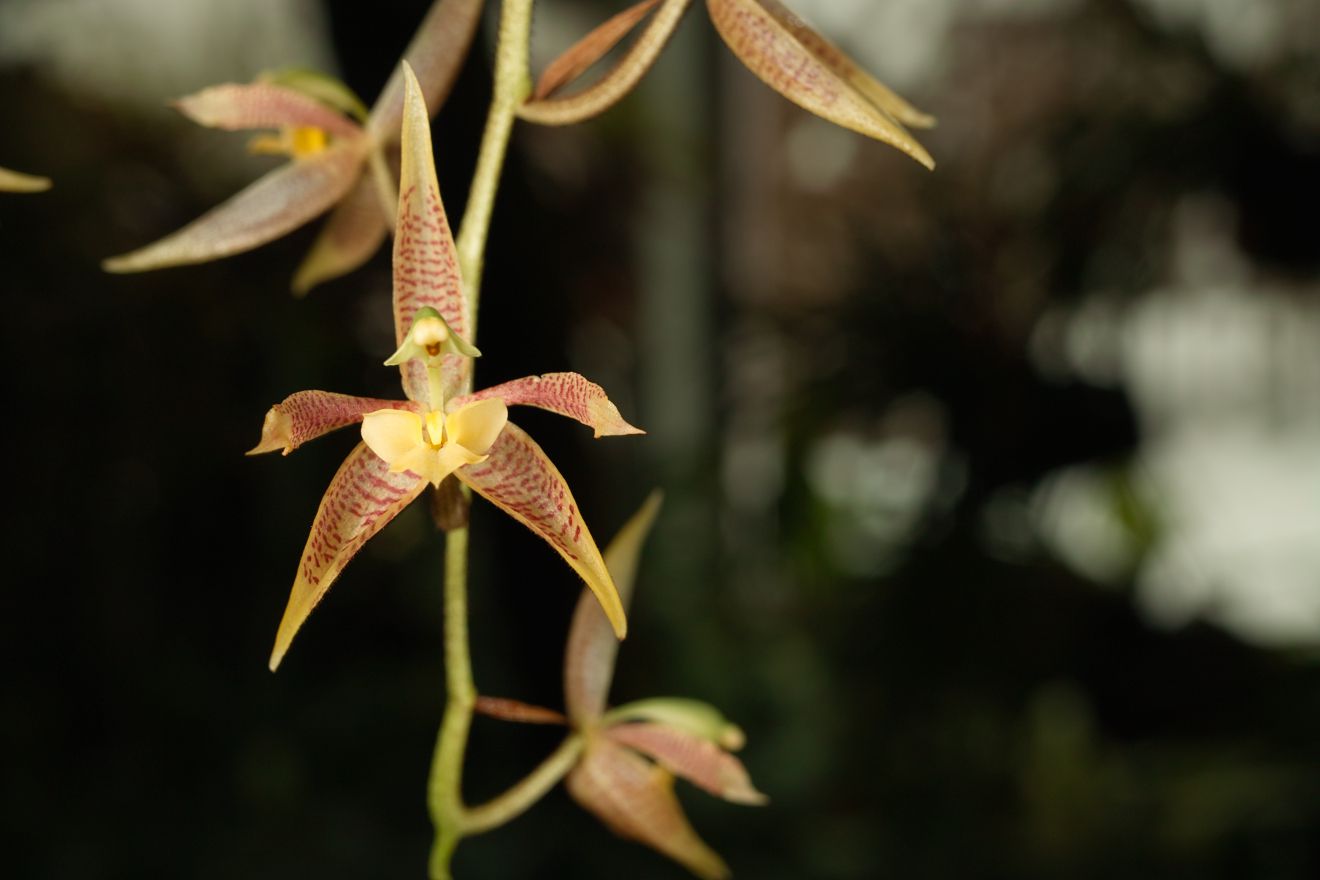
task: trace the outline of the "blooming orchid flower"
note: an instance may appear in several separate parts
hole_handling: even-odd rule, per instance
[[[707,704],[685,699],[650,699],[606,710],[606,702],[619,646],[598,606],[585,593],[576,608],[567,644],[564,674],[565,702],[570,723],[587,738],[583,756],[565,780],[569,793],[618,835],[638,841],[674,859],[702,878],[724,878],[730,873],[723,860],[700,839],[687,820],[672,789],[675,775],[725,800],[746,805],[763,805],[768,799],[754,787],[744,766],[732,753],[746,741],[741,730]],[[654,493],[607,547],[605,557],[625,608],[629,605],[642,546],[659,511],[660,495]]]
[[[286,156],[291,159],[181,229],[145,247],[104,261],[103,267],[112,273],[135,272],[209,261],[247,251],[285,235],[334,207],[332,214],[295,275],[292,286],[301,295],[319,283],[353,271],[374,254],[387,235],[393,220],[392,177],[384,157],[397,138],[403,105],[403,80],[397,68],[370,113],[347,87],[328,77],[291,70],[264,76],[252,83],[215,85],[174,102],[178,110],[200,125],[227,130],[275,130],[250,142],[252,152]],[[436,0],[404,55],[425,82],[432,115],[450,90],[472,39],[485,0]]]
[[[26,193],[46,191],[52,186],[51,179],[22,173],[0,167],[0,191]]]
[[[478,698],[476,709],[484,714],[512,721],[541,724],[568,723],[586,740],[580,758],[565,778],[570,795],[615,833],[648,846],[677,861],[702,878],[726,878],[730,873],[726,864],[692,829],[673,790],[676,776],[730,802],[751,805],[765,804],[768,798],[754,787],[745,766],[732,754],[746,742],[742,731],[714,708],[696,700],[665,698],[642,700],[607,710],[606,705],[619,647],[608,620],[591,594],[585,590],[575,609],[565,654],[564,685],[567,717],[546,709],[507,699]],[[659,492],[653,494],[607,546],[604,556],[625,610],[632,595],[641,549],[661,507]]]
[[[626,632],[625,614],[613,581],[566,482],[537,444],[506,417],[508,406],[529,405],[565,415],[593,428],[596,437],[642,433],[624,420],[601,388],[575,373],[556,373],[514,381],[466,394],[475,350],[465,338],[473,324],[459,274],[456,250],[440,196],[432,153],[428,112],[415,76],[405,62],[405,101],[402,125],[401,179],[394,252],[393,306],[398,350],[387,363],[400,365],[406,400],[382,400],[316,391],[297,392],[267,412],[260,442],[249,454],[281,450],[286,454],[306,442],[335,429],[360,422],[363,442],[351,451],[326,491],[312,525],[269,662],[276,668],[303,622],[356,552],[425,489],[452,475],[544,538],[585,581],[620,639]]]
[[[934,121],[863,70],[841,50],[777,0],[706,0],[707,12],[726,45],[749,70],[777,92],[812,113],[831,122],[893,146],[931,169],[935,161],[904,127],[930,128]],[[566,125],[599,115],[630,92],[655,61],[693,0],[643,0],[602,24],[565,52],[543,72],[530,100],[520,108],[519,115],[526,120],[551,125]],[[602,79],[577,93],[564,96],[556,94],[602,58],[650,14],[649,23],[618,62]]]

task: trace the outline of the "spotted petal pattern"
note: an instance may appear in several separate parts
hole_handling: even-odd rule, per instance
[[[600,386],[573,372],[562,372],[522,378],[487,388],[473,394],[453,399],[449,408],[454,409],[470,401],[499,397],[507,405],[529,405],[572,418],[593,429],[595,437],[646,433],[626,422]]]
[[[405,51],[403,58],[413,69],[422,86],[429,114],[433,116],[449,94],[466,58],[480,20],[485,0],[440,0],[434,3]],[[372,108],[367,128],[380,143],[391,143],[398,139],[404,104],[405,84],[401,67],[397,67]]]
[[[454,474],[475,491],[527,526],[549,543],[584,580],[604,610],[617,637],[621,639],[626,633],[625,611],[613,580],[585,523],[580,516],[575,499],[563,477],[536,443],[513,423],[508,423],[490,450],[486,461],[457,469]]]
[[[315,390],[294,393],[268,411],[263,424],[261,440],[248,454],[258,454],[280,450],[285,456],[301,445],[339,428],[362,421],[364,414],[384,409],[416,410],[415,405],[407,401],[367,398]]]
[[[589,592],[584,591],[575,609],[566,646],[564,674],[565,705],[575,726],[581,729],[589,727],[604,711],[618,652],[618,642],[599,604]],[[661,508],[662,494],[655,490],[612,540],[604,553],[606,568],[613,577],[623,608],[627,611],[633,592],[641,551]]]
[[[585,90],[565,97],[549,97],[527,102],[519,108],[518,115],[525,120],[546,125],[569,125],[589,119],[607,110],[628,94],[652,66],[667,43],[692,0],[663,0],[662,4],[618,63],[601,79]]]
[[[286,126],[301,126],[319,128],[339,138],[354,138],[362,136],[362,129],[342,114],[301,92],[271,83],[256,82],[248,84],[228,83],[209,87],[173,102],[175,107],[195,122],[204,126],[228,130],[280,128]]]
[[[304,224],[325,211],[343,196],[356,180],[362,161],[363,143],[358,139],[335,145],[310,158],[289,162],[265,175],[234,196],[176,232],[139,250],[104,261],[103,267],[110,272],[133,272],[202,262],[246,251],[275,239]]]
[[[710,880],[730,877],[730,872],[723,860],[700,839],[687,820],[673,791],[673,776],[661,767],[652,764],[635,752],[602,736],[595,736],[590,740],[583,758],[567,777],[566,786],[572,797],[618,835],[647,845],[682,864],[698,876]]]
[[[660,723],[629,723],[610,726],[603,734],[615,742],[628,746],[654,759],[670,771],[714,795],[736,803],[759,805],[766,803],[767,797],[755,789],[743,764],[737,758],[709,740],[689,732]]]
[[[320,504],[301,557],[289,600],[278,630],[270,662],[271,671],[277,668],[298,630],[346,565],[365,543],[419,495],[427,483],[411,473],[390,473],[388,465],[368,450],[364,444],[359,444],[345,460],[331,482]]]
[[[419,308],[432,307],[443,316],[451,331],[470,341],[471,326],[454,241],[440,195],[431,146],[430,121],[416,77],[404,63],[406,90],[402,135],[401,180],[394,249],[393,301],[397,345],[401,345]],[[410,399],[426,402],[428,396],[426,366],[416,358],[401,366],[404,389]],[[452,393],[466,376],[470,359],[451,354],[445,356],[446,395]]]
[[[297,271],[292,283],[293,293],[303,296],[317,285],[355,270],[374,255],[390,230],[374,180],[369,173],[363,173],[347,195],[331,213],[308,254]]]
[[[720,36],[744,65],[774,90],[810,112],[836,124],[894,146],[930,169],[935,165],[928,152],[906,131],[895,115],[897,96],[885,89],[883,95],[871,86],[858,89],[860,70],[845,56],[777,0],[707,0],[708,10]],[[915,124],[931,120],[909,107],[910,112],[898,111]]]

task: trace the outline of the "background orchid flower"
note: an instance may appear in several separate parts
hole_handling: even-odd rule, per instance
[[[618,648],[608,621],[589,594],[584,593],[575,610],[565,655],[564,688],[569,723],[587,739],[582,756],[565,781],[570,794],[614,832],[656,849],[705,879],[730,876],[723,860],[700,839],[687,820],[672,789],[676,775],[711,793],[735,803],[754,805],[766,803],[766,797],[755,789],[743,764],[729,752],[743,746],[743,733],[712,707],[694,700],[672,699],[644,700],[605,711]],[[605,559],[625,608],[631,599],[640,551],[660,509],[661,497],[655,492],[606,548]]]
[[[52,182],[48,178],[21,173],[0,167],[0,191],[25,193],[45,191],[52,186]]]
[[[269,665],[275,669],[304,620],[357,551],[430,484],[438,485],[449,473],[544,538],[587,583],[620,639],[626,631],[625,615],[613,582],[565,480],[535,442],[507,418],[507,406],[530,405],[571,417],[592,428],[597,436],[642,433],[624,420],[601,388],[575,373],[556,373],[513,381],[468,394],[472,348],[465,340],[473,324],[462,288],[455,247],[440,196],[432,153],[428,115],[417,80],[405,63],[406,100],[402,126],[401,180],[394,253],[394,315],[400,365],[406,400],[382,400],[316,391],[298,392],[268,411],[256,453],[291,450],[332,430],[361,421],[363,440],[350,452],[323,497],[306,543]]]
[[[895,147],[931,169],[935,162],[904,126],[928,128],[934,125],[934,118],[918,110],[872,76],[778,0],[707,0],[706,6],[718,33],[741,62],[775,91],[817,116]],[[549,65],[538,82],[531,99],[520,108],[519,115],[526,120],[551,125],[569,124],[588,119],[606,110],[631,91],[660,54],[692,0],[643,0],[599,26]],[[597,62],[650,14],[650,21],[618,62],[600,81],[577,93],[561,96],[557,93]]]
[[[134,272],[209,261],[247,251],[284,235],[334,207],[330,217],[293,279],[293,290],[301,295],[320,283],[354,270],[374,254],[388,233],[393,220],[393,180],[384,157],[396,142],[403,105],[403,82],[397,69],[369,113],[348,88],[325,76],[286,72],[265,76],[252,83],[216,85],[174,102],[179,110],[200,125],[229,130],[274,130],[278,133],[253,140],[253,151],[290,156],[291,161],[270,171],[243,190],[179,230],[143,248],[104,261],[103,266],[109,272]],[[485,0],[436,0],[404,55],[425,82],[433,115],[448,94],[472,40]]]

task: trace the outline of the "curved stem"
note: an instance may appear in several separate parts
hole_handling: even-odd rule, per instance
[[[576,763],[584,747],[584,737],[575,733],[569,735],[560,746],[529,774],[502,794],[485,803],[468,809],[464,829],[467,834],[473,835],[482,833],[505,824],[523,813],[542,797],[562,779]]]
[[[462,837],[472,832],[472,814],[463,804],[461,786],[463,764],[476,693],[471,668],[467,622],[467,565],[469,530],[465,527],[446,533],[444,624],[447,701],[434,753],[428,788],[428,804],[436,832],[430,860],[431,880],[449,880],[452,855]],[[457,244],[460,266],[473,323],[471,341],[475,340],[483,257],[496,195],[517,108],[530,91],[529,52],[533,0],[503,0],[496,53],[493,98]],[[572,764],[561,759],[541,768],[481,812],[483,831],[521,812],[560,778]],[[551,758],[566,752],[563,746]]]

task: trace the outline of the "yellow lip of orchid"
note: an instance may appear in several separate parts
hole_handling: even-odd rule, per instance
[[[325,150],[330,143],[330,135],[325,129],[317,126],[282,126],[276,134],[265,134],[256,136],[249,141],[248,148],[250,153],[258,155],[275,155],[288,156],[294,159],[305,159],[319,154]]]
[[[368,413],[363,418],[361,433],[368,448],[389,465],[390,473],[412,472],[436,486],[459,467],[485,461],[492,446],[507,422],[507,407],[501,399],[486,399],[467,403],[448,415],[433,410],[423,415],[408,411],[389,409]]]

